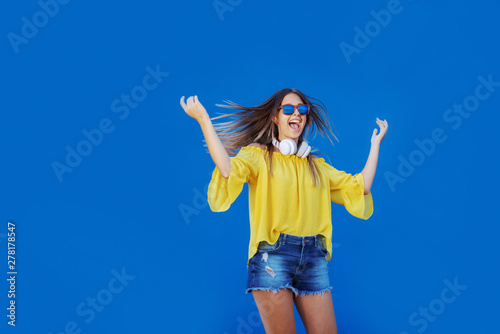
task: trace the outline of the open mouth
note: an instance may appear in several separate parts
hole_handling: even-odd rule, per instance
[[[289,125],[293,130],[299,130],[300,128],[300,124],[298,120],[294,120],[290,122]]]

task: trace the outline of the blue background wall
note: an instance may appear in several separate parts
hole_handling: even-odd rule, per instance
[[[31,1],[4,3],[0,16],[1,45],[0,184],[1,332],[34,333],[264,333],[252,296],[244,294],[249,233],[247,187],[226,213],[211,212],[204,197],[214,164],[203,146],[200,127],[179,105],[180,96],[197,95],[212,117],[227,110],[214,106],[226,99],[245,105],[258,105],[282,87],[296,87],[326,104],[340,141],[333,146],[319,135],[312,141],[337,169],[358,174],[366,161],[376,117],[387,119],[390,128],[382,145],[373,189],[375,214],[366,222],[349,215],[343,206],[332,204],[334,255],[329,265],[339,333],[494,333],[497,329],[499,277],[497,142],[500,105],[499,3],[492,1],[336,1],[266,1],[254,0],[186,1],[98,2]],[[16,222],[16,328],[7,325],[7,224]],[[296,313],[298,333],[306,333]],[[461,115],[453,106],[466,104]],[[82,152],[80,159],[70,153],[73,149]]]

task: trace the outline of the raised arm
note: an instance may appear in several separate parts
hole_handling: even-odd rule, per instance
[[[380,144],[386,133],[388,128],[388,124],[386,120],[383,121],[377,118],[376,122],[380,128],[380,132],[381,133],[377,134],[377,129],[375,128],[372,135],[371,142],[371,146],[368,158],[364,168],[361,173],[363,175],[365,188],[364,193],[366,196],[370,191],[374,178],[376,170],[378,159]]]
[[[222,176],[227,179],[229,177],[231,168],[229,155],[227,153],[214,128],[207,111],[199,101],[197,95],[191,96],[187,99],[187,103],[184,103],[184,96],[181,97],[180,104],[188,115],[198,121],[200,125],[205,138],[206,143],[213,161],[214,161]]]

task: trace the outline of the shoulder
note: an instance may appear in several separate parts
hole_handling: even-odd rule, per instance
[[[266,148],[266,146],[261,144],[255,143],[251,143],[251,144],[241,147],[240,151],[235,155],[241,159],[242,159],[256,164],[260,162],[261,158],[262,156],[263,158]]]
[[[329,173],[336,170],[330,163],[326,162],[324,158],[319,157],[315,157],[313,160],[317,169],[321,172]]]
[[[263,150],[266,150],[266,146],[262,144],[256,143],[251,143],[247,146],[251,146],[259,148]]]
[[[262,153],[266,153],[267,151],[267,146],[263,144],[257,143],[250,143],[250,144],[244,147],[245,148],[250,150],[254,152]]]
[[[251,143],[246,147],[256,147],[264,151],[267,151],[267,146],[263,144],[257,143]],[[280,152],[278,151],[280,150],[275,147],[273,147],[273,152]]]

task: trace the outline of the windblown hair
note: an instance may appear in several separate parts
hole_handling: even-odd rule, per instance
[[[314,139],[319,130],[322,137],[326,136],[333,143],[327,132],[328,130],[338,142],[337,138],[332,132],[328,115],[323,103],[293,88],[284,88],[275,93],[266,101],[260,105],[253,107],[245,107],[230,101],[224,101],[229,105],[224,105],[216,104],[216,106],[238,110],[240,111],[211,118],[213,120],[229,117],[235,117],[235,120],[217,124],[213,126],[229,156],[235,156],[239,149],[252,143],[258,143],[266,146],[266,158],[268,158],[270,175],[272,172],[272,159],[273,149],[272,138],[279,138],[278,127],[273,121],[276,115],[284,97],[288,94],[295,93],[301,98],[303,103],[309,105],[309,111],[304,129],[298,139],[298,145],[314,131]],[[316,168],[313,159],[322,154],[316,154],[316,150],[313,150],[307,157],[308,162],[314,181],[316,187],[319,180]]]

